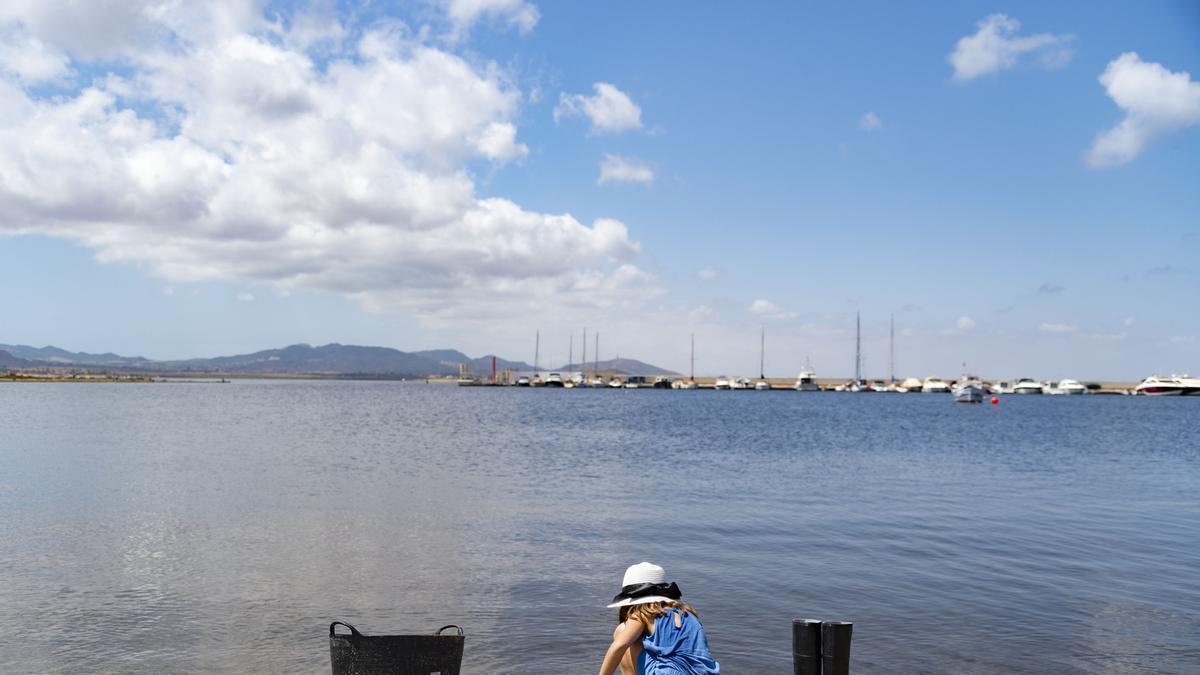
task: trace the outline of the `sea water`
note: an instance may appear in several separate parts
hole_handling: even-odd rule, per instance
[[[451,622],[466,630],[464,673],[588,673],[597,669],[617,619],[608,604],[627,565],[645,560],[661,564],[701,615],[714,654],[728,673],[790,673],[790,622],[795,617],[854,622],[851,662],[855,672],[960,673],[1195,673],[1200,663],[1200,399],[1116,397],[1006,397],[997,405],[957,405],[947,395],[481,388],[411,382],[235,381],[229,384],[0,384],[0,642],[0,672],[329,672],[328,623],[345,620],[367,633],[426,633]]]

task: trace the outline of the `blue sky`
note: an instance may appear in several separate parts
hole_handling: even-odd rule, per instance
[[[854,312],[862,311],[868,375],[886,376],[888,316],[895,314],[897,375],[957,374],[963,367],[995,377],[1139,378],[1152,372],[1200,371],[1200,217],[1200,11],[1194,3],[930,3],[919,6],[696,3],[564,3],[450,0],[409,4],[219,4],[164,19],[137,2],[103,15],[66,18],[51,1],[0,12],[0,81],[21,103],[1,106],[0,243],[3,322],[0,341],[170,358],[243,352],[296,342],[378,344],[407,350],[447,347],[531,360],[535,329],[544,335],[543,356],[565,362],[569,335],[599,329],[603,356],[631,356],[684,371],[690,333],[697,333],[697,371],[756,374],[759,327],[767,328],[769,374],[792,375],[808,358],[822,377],[852,373]],[[588,104],[601,104],[597,82],[613,87],[616,107],[589,115]],[[949,56],[990,25],[996,41],[966,44],[958,70]],[[111,99],[80,113],[88,92]],[[616,173],[600,181],[605,156]],[[1123,124],[1127,134],[1096,140]]]

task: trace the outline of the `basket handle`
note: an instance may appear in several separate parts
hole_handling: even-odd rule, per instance
[[[339,621],[335,621],[330,624],[329,632],[331,637],[335,637],[335,628],[338,624],[344,626],[350,630],[352,636],[357,637],[361,637],[362,635],[355,627],[347,623]]]
[[[438,629],[435,633],[435,635],[441,635],[443,631],[452,628],[456,629],[458,637],[463,637],[464,633],[463,629],[459,626],[451,624]]]

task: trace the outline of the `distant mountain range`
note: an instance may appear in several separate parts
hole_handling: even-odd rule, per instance
[[[165,372],[277,374],[307,374],[380,377],[391,376],[453,375],[458,373],[459,364],[466,363],[473,374],[486,375],[492,372],[492,355],[472,358],[457,350],[446,349],[406,352],[384,347],[345,345],[335,343],[319,346],[300,344],[241,355],[179,360],[153,360],[142,357],[126,357],[111,353],[95,354],[83,352],[72,352],[51,346],[37,348],[24,345],[0,345],[0,367],[17,368],[77,367],[82,369],[95,368],[145,372]],[[632,359],[615,359],[599,362],[599,370],[636,375],[675,374],[670,371]],[[533,367],[527,363],[496,358],[496,370],[532,371]],[[570,371],[580,369],[575,363],[548,370]]]

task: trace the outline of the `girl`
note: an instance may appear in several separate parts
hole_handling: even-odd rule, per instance
[[[681,593],[674,582],[668,584],[662,567],[644,562],[629,567],[625,573],[621,591],[607,607],[620,609],[619,622],[600,669],[600,675],[612,675],[619,665],[623,675],[719,675],[719,664],[712,658],[705,634],[694,609],[681,601]]]

